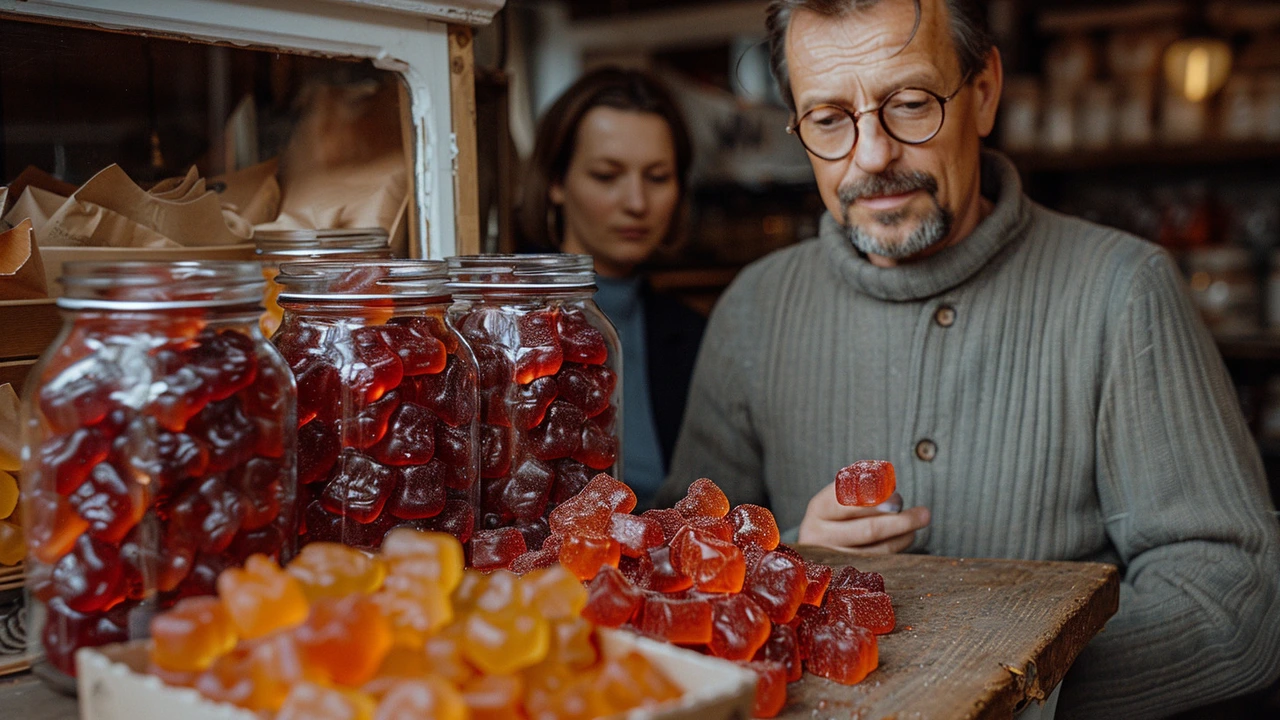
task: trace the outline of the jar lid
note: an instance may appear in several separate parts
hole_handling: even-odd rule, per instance
[[[280,302],[298,301],[317,302],[345,302],[371,300],[420,299],[448,299],[450,295],[446,263],[438,260],[314,260],[303,262],[283,263],[275,280],[283,289],[279,297]]]
[[[353,253],[373,253],[367,257],[389,256],[389,234],[385,229],[378,227],[362,228],[259,230],[254,233],[257,255],[262,256],[273,256],[281,259],[311,257],[322,257],[338,255],[346,256]]]
[[[87,309],[148,310],[187,309],[244,305],[261,305],[265,284],[260,265],[254,262],[226,261],[191,261],[169,262],[129,261],[122,262],[77,261],[64,264],[61,282],[65,293],[56,301],[59,307],[72,310]]]
[[[594,262],[589,254],[551,253],[550,254],[504,255],[500,254],[456,256],[447,259],[451,284],[455,291],[494,289],[525,290],[595,288]]]

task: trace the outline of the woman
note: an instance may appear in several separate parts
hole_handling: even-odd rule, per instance
[[[646,507],[665,476],[683,415],[691,373],[705,324],[704,318],[675,300],[652,291],[642,271],[645,262],[673,239],[673,221],[683,200],[692,145],[683,119],[667,91],[653,78],[638,71],[604,68],[585,74],[552,105],[540,123],[519,209],[518,223],[523,247],[592,255],[599,285],[595,300],[619,331],[623,355],[623,476]]]

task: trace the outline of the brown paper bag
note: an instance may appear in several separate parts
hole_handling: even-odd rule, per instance
[[[98,173],[72,195],[39,233],[37,240],[42,245],[102,245],[114,247],[216,247],[250,242],[247,223],[238,223],[234,229],[224,220],[221,205],[215,193],[207,192],[186,201],[166,200],[151,194],[136,185],[118,165],[112,165]]]
[[[380,227],[389,231],[395,226],[407,196],[408,180],[403,155],[396,151],[365,163],[335,167],[292,180],[285,190],[280,216],[273,222],[259,225],[257,229],[322,229]]]
[[[38,248],[33,239],[31,220],[24,220],[14,228],[0,233],[0,300],[13,300],[36,299],[48,297],[45,274]]]
[[[36,187],[67,198],[77,190],[75,185],[59,180],[50,174],[33,166],[28,166],[9,184],[9,200],[15,202],[20,199],[27,187]],[[0,204],[0,214],[4,214],[7,209]]]
[[[192,166],[184,176],[166,179],[159,182],[148,191],[151,195],[161,199],[179,202],[193,200],[206,191],[205,181],[199,176],[196,166]]]
[[[217,192],[224,209],[232,211],[252,225],[257,225],[274,221],[280,212],[281,190],[277,177],[278,159],[272,159],[209,180],[209,186]]]
[[[2,465],[13,466],[15,460],[21,457],[19,406],[19,399],[12,385],[8,383],[0,384],[0,457],[4,457],[8,461]]]
[[[15,226],[24,219],[31,219],[33,230],[38,234],[40,230],[66,201],[66,197],[33,185],[28,185],[4,217],[5,221],[11,226]]]

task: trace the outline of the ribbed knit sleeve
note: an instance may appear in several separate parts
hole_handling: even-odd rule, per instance
[[[756,294],[752,280],[756,268],[748,268],[730,287],[720,299],[708,323],[693,374],[684,422],[673,456],[668,479],[655,499],[658,507],[669,507],[682,497],[691,483],[701,477],[711,478],[723,489],[734,504],[748,503],[768,505],[761,463],[761,452],[748,401],[752,394],[752,384],[757,376],[755,353],[759,330],[751,327],[751,310]]]
[[[1180,285],[1182,279],[1167,254],[1154,254],[1136,271],[1130,292],[1113,308],[1114,326],[1100,400],[1096,433],[1097,491],[1107,534],[1125,568],[1119,611],[1086,649],[1063,684],[1059,717],[1159,717],[1265,686],[1280,674],[1280,541],[1259,455],[1244,424],[1229,376],[1212,341]]]

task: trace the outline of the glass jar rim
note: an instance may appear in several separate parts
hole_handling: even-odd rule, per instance
[[[313,260],[283,263],[274,281],[282,287],[278,302],[340,302],[388,300],[446,301],[451,297],[446,264],[439,260],[395,260],[345,259],[341,260]]]
[[[257,262],[196,260],[167,262],[159,261],[75,261],[64,264],[60,279],[65,292],[57,301],[58,307],[66,309],[169,310],[261,305],[266,284]]]
[[[558,290],[594,288],[596,284],[592,256],[584,254],[558,253],[536,254],[488,254],[456,256],[447,259],[451,287],[458,293],[474,290]]]
[[[389,233],[381,227],[365,228],[258,230],[254,235],[257,256],[264,259],[278,258],[282,259],[330,256],[355,257],[390,257]]]

